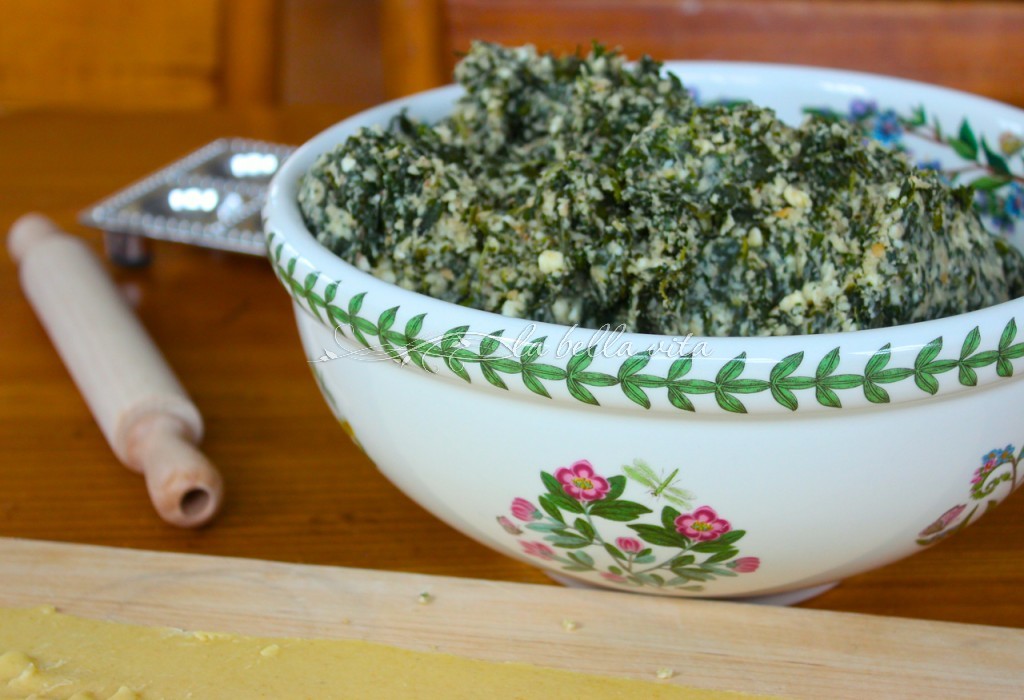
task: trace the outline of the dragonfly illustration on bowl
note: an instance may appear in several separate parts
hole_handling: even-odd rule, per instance
[[[624,465],[623,470],[627,477],[643,486],[655,500],[662,498],[680,508],[692,508],[695,496],[692,492],[673,486],[681,469],[677,468],[666,477],[663,472],[659,475],[644,460],[636,459],[632,465]]]

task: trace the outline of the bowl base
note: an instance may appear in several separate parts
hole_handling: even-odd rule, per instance
[[[830,590],[838,585],[838,581],[806,587],[780,593],[729,598],[698,598],[702,600],[720,600],[728,602],[784,606],[794,605],[809,600]],[[604,586],[588,584],[575,578],[548,571],[543,572],[550,578],[566,587],[601,590],[610,590]]]

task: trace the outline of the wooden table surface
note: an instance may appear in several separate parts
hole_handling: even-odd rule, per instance
[[[203,449],[226,476],[227,506],[213,524],[199,531],[182,531],[160,522],[149,504],[142,480],[117,463],[18,287],[14,268],[6,255],[0,256],[0,536],[7,536],[550,584],[541,571],[496,553],[459,534],[425,512],[377,473],[371,462],[348,441],[317,392],[301,348],[288,299],[263,259],[222,253],[173,244],[156,244],[151,267],[114,274],[139,300],[138,313],[202,411],[208,427]],[[0,116],[0,230],[7,231],[15,218],[28,210],[40,210],[99,248],[99,234],[75,224],[79,210],[214,138],[233,135],[297,144],[362,105],[343,108],[307,108],[268,112],[129,115],[28,113]],[[1024,628],[1024,495],[1014,497],[963,533],[909,559],[849,580],[804,606],[808,607]]]

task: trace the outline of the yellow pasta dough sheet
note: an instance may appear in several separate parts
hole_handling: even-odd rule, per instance
[[[63,614],[50,607],[27,609],[0,608],[0,699],[67,700],[233,700],[428,699],[575,699],[712,700],[752,696],[680,687],[672,669],[652,670],[652,681],[589,675],[522,664],[489,662],[440,653],[417,652],[369,642],[345,640],[278,639],[141,626],[81,618]]]

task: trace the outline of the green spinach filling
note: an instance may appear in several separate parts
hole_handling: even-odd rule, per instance
[[[720,336],[803,334],[890,326],[966,312],[1008,300],[1024,291],[1024,262],[1016,250],[984,230],[971,205],[971,190],[946,186],[935,172],[917,170],[901,155],[871,141],[849,124],[811,116],[800,127],[785,126],[771,110],[750,105],[698,106],[677,78],[647,57],[629,65],[620,54],[597,47],[587,56],[538,54],[532,47],[509,48],[477,42],[455,71],[466,91],[449,117],[431,125],[400,115],[385,128],[364,129],[318,159],[300,185],[299,202],[307,224],[321,243],[361,269],[404,288],[463,305],[523,318],[592,327],[623,325],[634,332]]]

